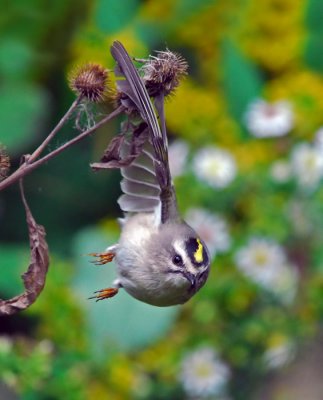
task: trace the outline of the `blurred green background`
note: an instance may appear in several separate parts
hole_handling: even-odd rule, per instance
[[[118,240],[117,218],[120,214],[116,201],[120,193],[118,171],[92,172],[88,164],[99,159],[108,141],[118,132],[120,120],[111,122],[95,134],[35,171],[25,179],[25,191],[35,219],[46,228],[51,255],[51,263],[45,288],[38,300],[30,309],[12,317],[0,317],[0,399],[136,399],[295,400],[318,400],[322,398],[323,236],[323,75],[323,5],[321,0],[85,0],[71,1],[17,0],[4,4],[0,19],[0,141],[5,146],[12,162],[12,170],[18,166],[20,155],[31,153],[65,112],[75,97],[68,88],[67,75],[74,65],[89,61],[98,62],[111,69],[114,65],[108,49],[113,40],[119,39],[133,56],[144,58],[156,50],[169,49],[180,53],[189,62],[189,74],[166,106],[167,123],[174,157],[175,184],[181,211],[200,228],[215,255],[210,278],[206,285],[187,305],[162,309],[142,304],[123,293],[108,301],[96,303],[86,300],[93,291],[110,285],[115,275],[114,266],[95,267],[89,261],[88,253],[99,251]],[[0,298],[8,298],[22,291],[20,276],[28,264],[28,238],[18,189],[16,184],[0,193]],[[54,149],[76,133],[71,122],[49,147]]]

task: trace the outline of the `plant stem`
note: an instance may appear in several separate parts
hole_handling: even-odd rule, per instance
[[[78,96],[74,101],[67,112],[66,113],[55,127],[41,144],[26,160],[26,164],[31,164],[34,160],[38,158],[47,145],[54,137],[67,121],[68,120],[70,116],[77,107],[81,101],[82,100],[82,96]]]
[[[43,157],[31,163],[26,162],[21,165],[17,170],[0,183],[0,191],[11,185],[21,178],[23,177],[39,166],[43,164],[63,151],[69,147],[77,143],[89,135],[109,121],[117,116],[122,113],[125,109],[125,107],[121,105],[115,110],[89,129],[85,131]]]

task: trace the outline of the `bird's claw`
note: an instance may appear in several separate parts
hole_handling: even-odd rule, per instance
[[[89,297],[89,299],[96,299],[96,301],[98,301],[110,298],[114,296],[118,293],[118,288],[105,288],[107,289],[103,289],[96,291],[94,296]]]
[[[90,253],[89,255],[97,258],[91,262],[96,265],[103,265],[110,262],[114,259],[115,255],[115,253],[111,252],[105,252],[101,253]]]

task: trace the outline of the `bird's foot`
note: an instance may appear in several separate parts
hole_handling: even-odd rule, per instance
[[[88,255],[95,257],[97,258],[91,262],[94,264],[97,265],[103,265],[110,262],[114,259],[118,245],[119,244],[115,244],[111,246],[110,246],[104,251],[100,253],[91,253]]]
[[[105,288],[107,289],[103,289],[96,291],[94,296],[88,298],[91,299],[96,299],[96,301],[98,301],[110,298],[114,296],[118,293],[118,288]]]
[[[105,251],[107,252],[97,253],[91,253],[88,255],[95,257],[97,258],[91,262],[96,265],[103,265],[110,262],[114,259],[115,255],[115,252],[109,251]]]

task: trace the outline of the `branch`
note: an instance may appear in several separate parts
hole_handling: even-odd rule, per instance
[[[28,174],[36,168],[59,154],[66,149],[80,141],[89,135],[109,121],[119,115],[124,111],[125,111],[125,107],[122,105],[115,110],[89,129],[83,132],[77,136],[56,149],[49,153],[43,157],[31,163],[29,162],[30,158],[24,163],[13,173],[4,180],[0,182],[0,191],[11,185],[16,182],[20,179]],[[38,148],[33,154],[40,149]]]
[[[80,94],[74,101],[69,109],[59,122],[37,149],[30,155],[26,161],[27,164],[31,164],[34,160],[38,158],[47,145],[64,125],[66,123],[70,116],[74,111],[80,103],[83,98]]]

